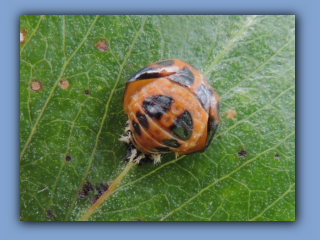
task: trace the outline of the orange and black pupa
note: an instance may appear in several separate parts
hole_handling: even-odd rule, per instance
[[[220,121],[219,114],[220,102],[218,96],[203,75],[190,65],[178,59],[170,59],[162,61],[156,62],[141,69],[128,79],[124,92],[123,101],[124,112],[129,116],[128,124],[125,130],[126,136],[123,136],[119,139],[135,146],[129,159],[133,161],[138,162],[146,156],[150,156],[156,162],[160,162],[160,155],[165,153],[174,152],[178,155],[184,155],[199,152],[203,152],[210,144],[217,130]]]

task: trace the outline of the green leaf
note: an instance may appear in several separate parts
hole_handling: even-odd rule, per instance
[[[295,16],[21,16],[20,27],[25,39],[20,46],[20,219],[24,221],[60,220],[155,221],[295,221]],[[177,58],[189,63],[202,72],[221,98],[221,123],[213,141],[206,151],[175,159],[173,154],[163,155],[161,165],[145,164],[139,166],[124,162],[126,151],[123,144],[117,140],[123,131],[127,117],[124,113],[121,101],[126,80],[139,69],[151,63],[170,58]],[[104,182],[111,186],[93,206],[89,200],[95,197],[95,192],[91,190],[86,198],[79,198],[79,192],[87,181],[95,188]],[[109,48],[105,51],[99,51],[94,44],[104,39]],[[42,88],[31,90],[32,83]]]

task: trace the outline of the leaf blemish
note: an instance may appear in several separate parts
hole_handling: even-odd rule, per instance
[[[88,94],[90,93],[88,89],[84,91],[85,96],[86,95],[90,95]]]
[[[78,198],[83,199],[87,197],[88,196],[88,192],[86,191],[82,188],[82,190],[81,188],[78,194]]]
[[[48,218],[52,218],[54,215],[52,211],[50,210],[46,210],[46,215]]]
[[[241,150],[238,152],[238,156],[241,157],[245,157],[247,153],[245,150]]]
[[[89,200],[91,204],[93,204],[98,200],[101,195],[102,195],[108,190],[109,186],[106,182],[103,182],[99,184],[96,188],[96,192],[95,196],[91,197]]]
[[[83,185],[83,186],[80,191],[79,190],[78,197],[81,199],[86,198],[88,196],[89,192],[93,191],[94,189],[90,182],[85,182]]]
[[[72,159],[73,158],[69,155],[67,155],[65,159],[66,162],[70,162]]]
[[[98,42],[95,44],[95,46],[100,52],[104,52],[108,50],[108,46],[105,40],[102,40]]]
[[[23,44],[25,41],[26,31],[24,28],[21,32],[20,30],[20,44]]]
[[[68,89],[69,85],[69,81],[65,79],[64,79],[60,81],[59,84],[60,88],[64,90]]]
[[[274,157],[275,160],[279,160],[279,155],[277,154],[275,154]]]
[[[231,119],[233,119],[236,115],[236,114],[235,110],[230,109],[228,110],[227,110],[226,114],[226,118]]]
[[[91,204],[93,204],[98,200],[99,196],[97,195],[94,196],[89,199],[89,200]]]
[[[101,183],[97,186],[96,191],[97,191],[97,195],[101,196],[102,194],[108,190],[109,186],[106,182],[102,182],[104,183]]]
[[[35,92],[37,92],[41,90],[42,88],[42,83],[40,81],[34,80],[36,81],[32,81],[30,84],[30,89]]]

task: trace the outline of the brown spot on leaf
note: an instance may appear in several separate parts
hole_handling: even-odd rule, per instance
[[[64,90],[68,89],[69,85],[69,81],[65,79],[64,79],[60,81],[59,84],[60,88]]]
[[[245,150],[241,150],[238,152],[238,156],[240,157],[244,156],[242,157],[245,157],[247,153]]]
[[[84,91],[85,95],[89,95],[89,93],[90,93],[88,89]]]
[[[98,42],[95,44],[95,46],[100,52],[104,52],[108,50],[108,46],[105,40],[102,40]]]
[[[42,83],[39,81],[35,80],[31,82],[30,85],[30,89],[33,91],[37,92],[41,90],[42,88]]]
[[[231,119],[233,119],[236,115],[236,114],[235,110],[230,109],[228,110],[227,110],[226,114],[226,118]]]
[[[274,157],[275,160],[279,160],[279,155],[277,154],[275,154]]]
[[[24,28],[21,32],[20,30],[20,44],[23,44],[25,42],[26,34],[27,33],[25,29]]]

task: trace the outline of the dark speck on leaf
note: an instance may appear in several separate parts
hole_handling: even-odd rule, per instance
[[[94,190],[94,189],[90,182],[85,182],[82,188],[88,191],[89,192]]]
[[[83,186],[79,192],[78,196],[81,200],[82,199],[87,197],[89,192],[93,191],[94,189],[90,182],[85,182],[83,185]]]
[[[67,161],[65,162],[70,162],[72,159],[70,155],[67,155],[65,159]]]
[[[89,200],[91,204],[94,204],[99,198],[99,196],[97,195],[94,196],[89,199]]]
[[[83,188],[81,189],[80,190],[78,194],[78,198],[82,199],[87,197],[88,196],[88,192],[84,189]]]
[[[241,150],[238,152],[238,156],[240,157],[244,156],[242,157],[245,157],[247,153],[245,150]]]
[[[88,89],[84,91],[85,95],[89,95],[89,90]]]
[[[98,200],[100,196],[108,190],[109,186],[106,182],[102,182],[104,183],[100,183],[96,188],[96,192],[95,196],[91,197],[92,198],[89,198],[90,203],[93,204]]]
[[[104,183],[99,184],[96,189],[97,193],[98,196],[102,196],[101,195],[108,190],[109,186],[106,182],[102,182]]]
[[[46,210],[46,215],[48,218],[52,218],[54,215],[52,211],[50,210]]]

